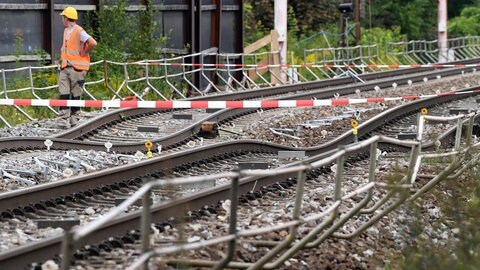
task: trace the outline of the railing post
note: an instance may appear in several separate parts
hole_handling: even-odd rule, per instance
[[[472,115],[469,119],[466,134],[466,146],[469,147],[471,146],[472,142],[473,129],[473,125],[475,120],[475,115]]]
[[[339,202],[342,198],[342,191],[343,173],[345,157],[344,154],[337,158],[336,169],[334,173],[336,182],[335,183],[335,189],[334,200]],[[339,212],[339,208],[337,206],[333,212],[333,216],[334,218],[338,216]],[[339,147],[339,151],[344,151],[344,147]]]
[[[376,170],[377,160],[377,148],[378,142],[376,141],[372,143],[370,147],[370,152],[369,171],[369,182],[374,182],[376,174],[375,175]],[[371,193],[370,190],[369,193]]]
[[[277,245],[272,249],[268,253],[247,269],[248,270],[263,269],[264,265],[273,259],[290,245],[297,237],[297,232],[299,225],[294,225],[290,227],[290,232],[284,241]],[[298,172],[297,185],[295,196],[295,203],[292,215],[292,220],[296,221],[300,220],[301,213],[303,200],[304,188],[306,177],[306,169],[303,169]],[[285,260],[279,259],[274,264],[273,268],[277,268],[279,264]],[[300,250],[301,248],[293,249],[290,251],[296,250]]]
[[[142,253],[147,253],[150,249],[150,238],[151,216],[151,186],[145,193],[143,197],[142,198],[142,207],[141,230],[141,241]],[[148,270],[148,260],[144,263],[143,268],[146,270]],[[149,185],[147,184],[149,183],[144,183],[145,184]]]
[[[406,180],[406,184],[408,185],[412,184],[416,177],[416,174],[419,168],[420,163],[421,159],[420,158],[421,146],[421,142],[419,142],[419,144],[412,147],[412,152],[410,156],[410,160],[408,170],[408,172]],[[406,196],[407,192],[405,192]]]
[[[463,123],[463,119],[461,118],[460,117],[457,121],[457,126],[455,138],[455,143],[454,150],[456,151],[460,151],[461,145],[461,140]],[[459,160],[459,156],[457,155],[455,155],[452,160],[452,163],[454,163]]]
[[[5,94],[3,94],[5,98],[9,98],[7,96],[6,82],[5,73],[4,69],[1,69],[0,71],[2,74],[4,93]],[[0,120],[9,128],[13,127],[12,126],[1,114],[0,116]]]
[[[229,235],[233,235],[236,234],[237,219],[238,199],[238,189],[240,174],[239,170],[237,170],[238,174],[237,176],[233,177],[231,185],[231,198],[229,224]],[[236,243],[236,237],[235,239],[230,240],[228,246],[228,250],[227,254],[222,261],[213,267],[213,269],[218,270],[224,269],[232,259],[234,255]]]
[[[461,118],[460,117],[457,121],[457,127],[455,141],[455,149],[456,151],[460,150],[461,139],[462,133],[463,119]]]
[[[64,240],[62,244],[62,257],[61,269],[64,270],[68,270],[70,266],[71,262],[71,259],[73,255],[74,243],[73,234],[71,231],[67,231],[64,236]]]

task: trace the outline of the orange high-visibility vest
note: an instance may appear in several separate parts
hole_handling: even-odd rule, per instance
[[[90,64],[90,55],[83,56],[85,57],[80,56],[80,47],[81,45],[80,34],[83,30],[83,28],[77,25],[72,31],[68,40],[68,44],[66,44],[67,27],[64,31],[62,48],[61,49],[61,69],[66,67],[69,62],[75,69],[88,71]]]

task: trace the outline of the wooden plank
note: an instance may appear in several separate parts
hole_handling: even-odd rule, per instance
[[[19,55],[18,58],[14,55],[7,55],[3,56],[0,56],[0,63],[7,62],[26,61],[41,61],[42,59],[43,58],[39,55]],[[51,59],[50,55],[47,54],[45,60],[49,60]]]
[[[244,53],[248,54],[258,50],[259,49],[264,47],[271,43],[271,35],[268,35],[250,45],[245,48],[244,49]]]
[[[20,11],[29,10],[42,10],[47,8],[47,4],[17,4],[1,3],[0,6],[0,10],[16,10]]]
[[[73,7],[74,8],[78,11],[92,11],[96,10],[96,6],[94,5],[78,5],[60,4],[54,4],[54,9],[57,10],[62,10],[69,6]]]
[[[279,35],[276,30],[271,30],[270,34],[266,36],[252,44],[248,46],[244,49],[244,53],[248,54],[256,51],[270,44],[270,53],[267,58],[257,63],[258,66],[277,65],[280,63],[279,49],[279,45],[278,41]],[[262,75],[268,72],[272,72],[274,74],[279,77],[280,75],[280,68],[269,68],[253,69],[249,69],[247,72],[248,76],[253,80],[259,78],[259,74]],[[270,79],[272,83],[277,84],[279,80],[272,75]]]
[[[279,35],[277,31],[276,30],[272,30],[270,36],[271,34],[271,45],[270,43],[271,49],[270,59],[269,63],[272,65],[278,65],[280,64],[279,47],[279,43],[278,38],[279,40]],[[270,70],[275,76],[272,75],[270,81],[271,79],[271,83],[275,85],[279,83],[279,80],[276,78],[280,78],[280,68],[276,67],[272,67],[274,68],[270,68]]]

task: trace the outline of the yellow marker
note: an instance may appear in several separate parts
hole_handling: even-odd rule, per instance
[[[353,128],[353,133],[354,135],[358,135],[358,130],[355,128]]]
[[[153,145],[154,144],[150,141],[146,141],[148,142],[145,142],[145,146],[148,150],[149,151],[152,149]]]
[[[351,120],[351,124],[352,128],[356,129],[356,126],[357,128],[359,124],[357,120]]]
[[[152,147],[153,147],[153,143],[151,141],[147,141],[146,143],[145,141],[145,146],[147,149],[147,156],[148,158],[152,158],[153,156],[153,155],[151,151]]]
[[[423,115],[427,115],[428,113],[428,109],[426,108],[422,108],[421,111],[422,116]]]

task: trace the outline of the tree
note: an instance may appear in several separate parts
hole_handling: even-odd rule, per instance
[[[400,26],[402,34],[406,34],[408,39],[432,39],[436,36],[437,14],[437,5],[436,1],[426,0],[391,0],[387,1],[373,0],[368,2],[371,6],[367,9],[372,11],[372,27],[384,27],[388,29],[392,29],[396,26]],[[367,27],[367,20],[364,20],[364,26]]]
[[[162,36],[159,32],[160,27],[155,19],[155,12],[151,7],[151,0],[147,1],[146,9],[134,14],[127,12],[128,2],[125,0],[120,0],[106,8],[107,0],[100,0],[99,9],[91,13],[87,14],[87,22],[86,27],[92,30],[99,41],[99,45],[91,54],[93,61],[106,59],[116,61],[154,59],[158,59],[158,52],[166,43],[167,37]]]
[[[429,0],[367,0],[361,1],[365,6],[365,16],[362,20],[362,25],[365,29],[376,28],[382,28],[386,30],[396,31],[400,26],[400,34],[405,35],[408,40],[416,40],[421,39],[432,40],[437,38],[437,1]],[[324,0],[322,1],[316,0],[289,0],[288,3],[294,14],[296,21],[297,37],[304,37],[320,31],[323,29],[332,29],[332,25],[338,25],[340,18],[340,14],[338,10],[338,4],[345,1]],[[274,28],[274,1],[270,0],[245,0],[251,7],[253,21],[248,25],[255,25],[261,29],[269,30]],[[448,1],[448,8],[449,18],[460,15],[462,10],[466,7],[470,7],[474,10],[480,3],[478,0],[456,0],[454,1]],[[467,20],[466,15],[461,15],[462,19],[451,20],[456,26],[450,29],[457,34],[468,33],[472,35],[476,32],[475,23],[472,25],[466,25],[475,21],[474,17]]]
[[[477,5],[465,7],[461,12],[460,16],[454,18],[450,20],[449,25],[449,35],[454,36],[466,36],[470,35],[471,36],[478,35],[480,32],[480,7],[478,4],[480,4],[479,0]]]
[[[459,16],[461,12],[466,6],[475,4],[478,1],[476,0],[457,0],[453,1],[448,1],[448,18],[453,18]]]
[[[323,26],[328,24],[337,23],[339,18],[338,5],[336,0],[326,0],[322,1],[314,0],[296,0],[298,1],[288,0],[289,10],[294,12],[293,19],[289,13],[289,24],[294,18],[296,22],[296,29],[298,29],[297,36],[306,35],[320,31]],[[260,22],[261,28],[266,29],[274,29],[274,1],[270,0],[245,0],[245,3],[251,6],[252,15],[255,22]]]

